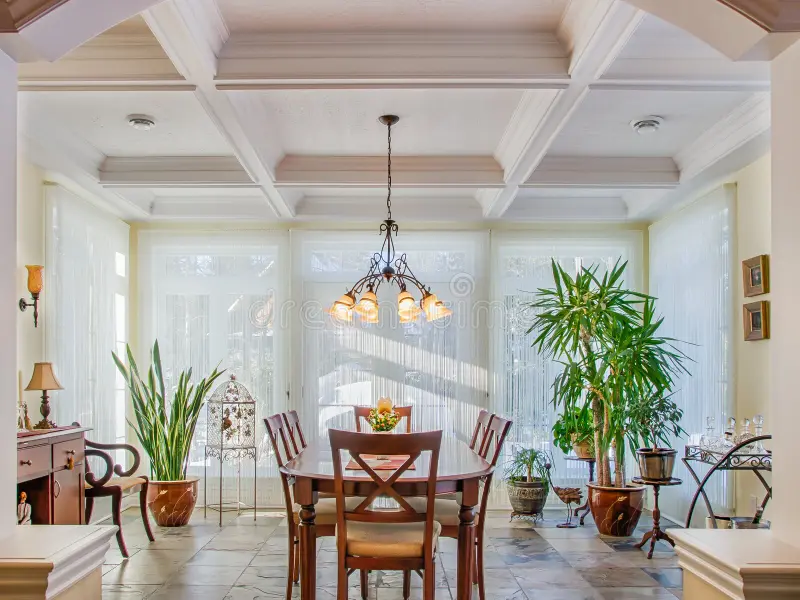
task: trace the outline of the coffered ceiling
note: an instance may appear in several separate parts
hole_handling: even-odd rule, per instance
[[[648,220],[666,211],[688,193],[747,163],[769,148],[769,70],[761,63],[732,61],[690,35],[619,0],[294,0],[168,0],[113,28],[54,63],[30,63],[20,67],[22,144],[33,161],[86,189],[123,217],[134,220],[381,220],[385,198],[386,129],[377,120],[382,113],[397,113],[402,119],[393,130],[395,209],[398,218],[429,221],[617,221]],[[664,121],[659,131],[644,136],[634,131],[630,122],[656,115]],[[127,126],[128,114],[151,115],[156,127],[143,132]]]

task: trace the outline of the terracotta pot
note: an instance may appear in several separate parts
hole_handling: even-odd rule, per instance
[[[199,478],[195,478],[179,481],[149,481],[147,495],[147,503],[152,516],[159,526],[166,527],[179,527],[187,524],[191,516],[197,500]]]
[[[580,443],[573,443],[573,450],[578,458],[585,459],[594,457],[594,453],[592,451],[592,445],[591,441],[587,440]]]
[[[633,534],[644,508],[645,486],[629,486],[624,488],[604,487],[589,482],[588,487],[589,496],[588,500],[592,515],[599,532],[604,535],[625,537]]]

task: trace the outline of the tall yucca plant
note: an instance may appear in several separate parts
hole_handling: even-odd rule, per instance
[[[674,345],[675,340],[657,334],[663,320],[656,317],[653,297],[626,289],[621,284],[627,263],[618,263],[600,279],[597,266],[581,269],[573,279],[554,259],[552,268],[555,285],[553,289],[540,289],[534,302],[529,305],[537,312],[529,332],[538,332],[532,346],[563,364],[564,368],[553,383],[555,405],[563,410],[566,416],[589,409],[592,415],[597,462],[597,480],[601,486],[612,486],[609,452],[615,446],[615,468],[613,481],[614,487],[624,487],[625,438],[631,435],[631,407],[642,399],[665,396],[671,389],[676,375],[687,371],[683,362],[689,358]]]
[[[112,356],[130,391],[134,408],[135,422],[128,421],[150,459],[152,479],[158,481],[179,481],[185,479],[190,449],[196,426],[204,401],[214,382],[223,372],[217,366],[209,376],[200,380],[197,384],[192,384],[192,369],[181,372],[171,401],[167,402],[158,342],[156,340],[151,353],[151,364],[145,380],[141,377],[130,347],[126,345],[128,368],[113,351]]]

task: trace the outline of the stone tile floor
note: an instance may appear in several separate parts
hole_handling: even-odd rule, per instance
[[[123,560],[114,543],[106,558],[103,579],[103,600],[258,600],[283,598],[285,593],[287,534],[285,520],[279,512],[261,512],[255,524],[251,514],[237,517],[235,513],[225,513],[223,528],[218,527],[218,515],[210,510],[207,520],[199,509],[188,527],[175,529],[155,528],[156,542],[148,543],[136,509],[123,514],[123,531],[132,557]],[[650,517],[644,515],[633,538],[608,538],[599,536],[589,516],[585,527],[569,530],[554,527],[564,519],[565,511],[547,511],[545,520],[535,525],[525,521],[510,522],[503,512],[490,513],[485,558],[487,600],[617,600],[668,599],[681,598],[682,574],[674,552],[665,542],[658,542],[653,559],[648,560],[644,551],[632,547],[652,524]],[[317,599],[336,600],[335,540],[327,538],[318,541]],[[437,573],[437,600],[451,600],[455,597],[456,541],[443,538],[440,543]],[[369,600],[402,600],[401,573],[373,572],[370,577]],[[360,600],[359,581],[356,575],[350,577],[350,599]],[[421,579],[413,576],[412,600],[421,599]],[[299,587],[295,587],[295,597],[299,599]]]

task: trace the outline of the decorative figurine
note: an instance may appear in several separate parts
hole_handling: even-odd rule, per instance
[[[18,525],[31,525],[32,511],[31,505],[27,501],[27,493],[23,490],[20,494],[20,501],[17,507],[17,517]]]
[[[29,416],[28,411],[27,403],[24,404],[24,409],[23,424],[25,429],[29,431],[33,431],[33,426]]]

